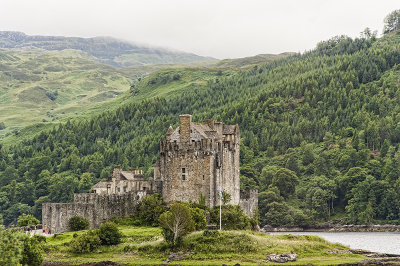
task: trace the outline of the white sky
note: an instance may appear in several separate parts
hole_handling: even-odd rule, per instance
[[[253,0],[140,0],[0,0],[0,30],[10,30],[21,31],[31,35],[56,35],[86,37],[103,36],[110,36],[139,43],[176,49],[201,55],[219,58],[229,58],[250,56],[262,53],[301,52],[314,48],[318,42],[343,33],[355,38],[364,29],[368,27],[381,33],[385,16],[392,11],[400,8],[400,0]]]

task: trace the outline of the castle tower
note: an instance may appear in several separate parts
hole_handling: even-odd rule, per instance
[[[166,139],[161,141],[160,146],[160,157],[156,163],[154,169],[154,178],[162,182],[162,194],[165,202],[176,201],[198,201],[201,196],[205,196],[207,205],[211,207],[219,205],[219,190],[228,192],[232,198],[230,204],[239,204],[240,198],[239,160],[240,144],[240,134],[238,125],[224,125],[223,123],[213,120],[207,120],[202,123],[193,123],[191,115],[186,114],[179,117],[179,127],[175,129],[169,128],[166,135]]]

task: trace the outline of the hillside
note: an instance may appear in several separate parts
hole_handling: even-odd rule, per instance
[[[226,68],[246,68],[259,64],[267,63],[275,60],[284,58],[291,55],[293,55],[296,53],[287,52],[286,53],[276,54],[260,54],[255,56],[240,58],[231,59],[227,59],[221,60],[215,63],[216,68],[217,67]]]
[[[136,76],[122,73],[112,67],[101,64],[86,58],[80,51],[72,50],[46,52],[35,49],[29,50],[0,50],[0,121],[6,125],[6,129],[0,131],[0,138],[8,133],[25,126],[40,122],[49,122],[77,115],[98,104],[107,102],[128,90]]]
[[[160,48],[150,47],[143,46],[109,37],[80,38],[76,37],[50,36],[30,36],[21,32],[7,31],[0,31],[0,48],[10,49],[37,48],[49,51],[58,51],[68,49],[80,50],[88,55],[89,57],[98,62],[116,67],[123,67],[135,65],[163,64],[170,63],[185,63],[212,60],[216,60],[208,57],[202,57],[194,54]]]
[[[0,153],[0,204],[5,223],[12,223],[21,213],[31,212],[40,218],[40,206],[43,201],[61,202],[71,200],[73,192],[81,192],[92,184],[107,177],[114,166],[119,165],[125,169],[140,167],[148,177],[152,175],[152,166],[158,155],[160,141],[170,124],[176,127],[179,113],[191,113],[195,122],[211,117],[227,124],[239,124],[242,138],[241,153],[241,187],[259,189],[259,209],[262,224],[279,225],[308,225],[331,220],[343,223],[398,223],[400,208],[398,148],[400,144],[400,97],[400,34],[390,33],[378,39],[373,36],[353,39],[342,36],[319,43],[315,49],[307,53],[293,55],[237,72],[226,71],[177,69],[160,71],[145,78],[135,85],[120,107],[100,114],[59,124],[52,129],[43,131],[35,137],[14,146],[3,146]]]

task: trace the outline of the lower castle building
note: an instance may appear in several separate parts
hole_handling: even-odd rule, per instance
[[[93,186],[92,193],[74,194],[74,203],[43,203],[42,216],[42,223],[45,228],[51,228],[52,232],[68,231],[68,220],[73,216],[78,215],[88,219],[92,228],[96,227],[106,220],[114,218],[132,215],[136,214],[136,206],[144,196],[155,193],[160,193],[166,203],[173,201],[198,201],[201,197],[205,197],[206,205],[211,208],[220,205],[220,192],[224,191],[232,196],[228,204],[241,205],[247,215],[252,216],[257,208],[258,204],[258,191],[240,191],[240,133],[238,125],[226,125],[214,120],[206,120],[202,123],[193,123],[191,115],[180,115],[179,120],[179,125],[176,129],[169,127],[166,134],[166,138],[160,142],[160,156],[154,166],[154,178],[145,179],[143,174],[138,170],[124,171],[119,168],[115,168],[110,178],[106,181],[102,181]]]

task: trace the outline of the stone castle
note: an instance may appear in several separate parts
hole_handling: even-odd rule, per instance
[[[136,207],[144,196],[155,193],[160,193],[166,203],[173,201],[198,201],[201,197],[205,197],[206,205],[211,208],[220,204],[220,191],[225,191],[231,195],[231,201],[227,204],[241,205],[247,215],[252,216],[258,205],[258,191],[240,191],[240,172],[239,166],[240,144],[240,131],[238,125],[226,125],[214,120],[206,120],[202,123],[193,123],[191,115],[180,115],[179,120],[179,126],[175,129],[169,127],[166,134],[166,138],[160,142],[160,156],[154,166],[154,178],[145,179],[143,173],[138,170],[124,171],[120,168],[115,168],[110,179],[100,182],[93,186],[92,193],[74,194],[74,203],[44,203],[42,211],[42,223],[45,228],[51,228],[52,232],[68,231],[68,220],[73,216],[78,215],[88,219],[92,228],[96,227],[106,220],[116,217],[121,217],[133,215],[137,212]]]

